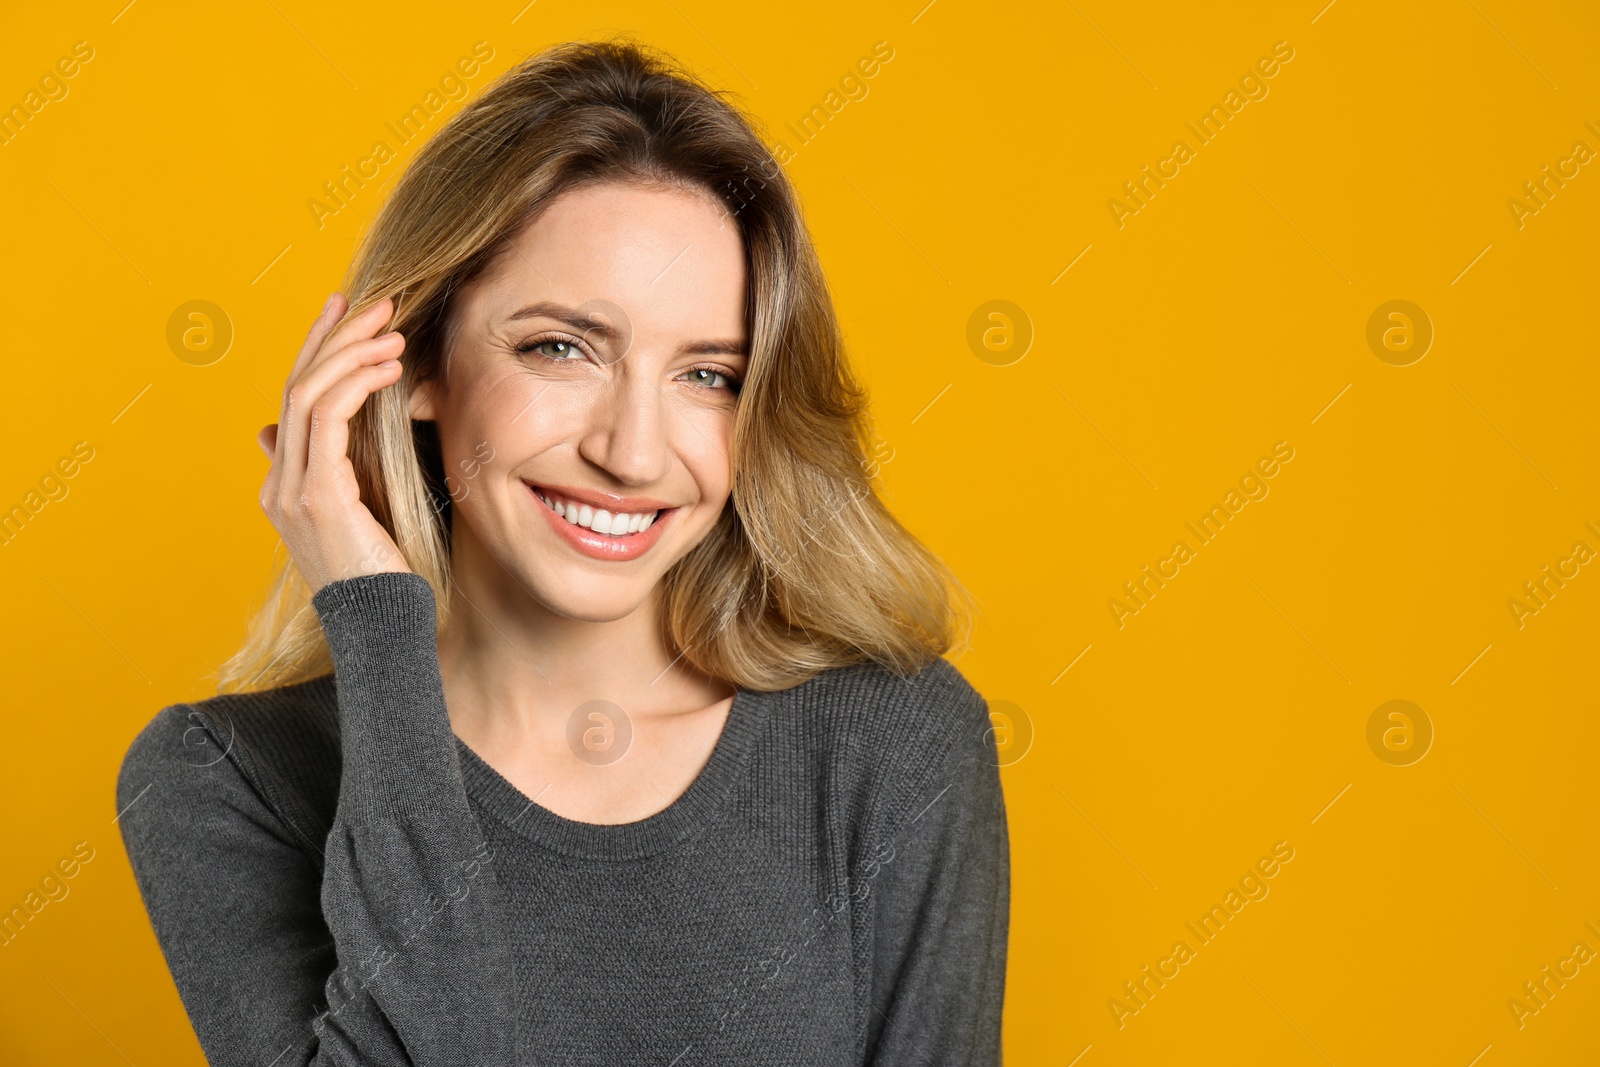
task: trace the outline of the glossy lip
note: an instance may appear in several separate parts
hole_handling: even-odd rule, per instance
[[[596,490],[575,488],[552,484],[536,484],[524,480],[524,484],[535,490],[540,490],[601,509],[612,512],[637,513],[670,509],[676,506],[660,500],[644,497],[624,497]]]
[[[572,523],[560,516],[537,495],[537,489],[548,488],[551,492],[595,506],[597,500],[605,500],[609,495],[592,491],[573,493],[553,486],[536,488],[532,483],[526,483],[530,499],[536,508],[543,513],[556,534],[580,554],[603,561],[626,561],[640,558],[659,540],[662,528],[675,517],[679,508],[646,502],[643,507],[638,504],[643,498],[608,498],[628,501],[632,506],[614,507],[606,510],[639,511],[657,510],[661,512],[649,528],[638,533],[618,536],[603,535]]]

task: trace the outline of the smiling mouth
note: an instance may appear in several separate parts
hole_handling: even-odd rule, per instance
[[[634,536],[647,530],[663,515],[675,509],[669,508],[643,512],[612,512],[575,501],[571,501],[540,487],[530,485],[530,490],[546,506],[569,524],[586,529],[595,534],[622,539]]]

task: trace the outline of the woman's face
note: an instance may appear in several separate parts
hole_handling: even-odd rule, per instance
[[[742,237],[719,201],[708,192],[604,182],[560,195],[515,241],[514,248],[456,297],[457,340],[437,379],[412,393],[411,417],[436,422],[453,506],[453,556],[459,585],[485,591],[508,576],[549,609],[565,617],[594,621],[618,619],[641,605],[664,573],[707,535],[726,506],[732,483],[730,452],[737,391],[748,366],[744,313],[746,277]]]

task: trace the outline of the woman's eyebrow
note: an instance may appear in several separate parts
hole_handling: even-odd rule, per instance
[[[602,334],[608,341],[613,339],[615,331],[605,320],[583,313],[579,309],[551,301],[541,301],[526,306],[508,316],[505,321],[509,324],[526,318],[545,317],[564,322],[578,332]]]
[[[553,301],[540,301],[528,305],[510,314],[505,320],[507,324],[529,318],[545,317],[560,321],[586,336],[597,333],[608,345],[616,341],[616,330],[605,320],[585,313],[576,308]],[[748,342],[735,339],[715,339],[690,342],[682,347],[682,351],[689,354],[726,355],[748,356]]]
[[[682,351],[689,354],[726,355],[748,356],[748,345],[744,341],[736,340],[707,340],[696,342],[692,342],[684,346]]]

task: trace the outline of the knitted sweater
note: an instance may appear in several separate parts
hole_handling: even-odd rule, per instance
[[[333,581],[312,600],[333,654],[334,673],[260,693],[222,695],[161,709],[130,744],[116,785],[121,831],[150,920],[200,1044],[212,1065],[473,1065],[998,1065],[1009,919],[1009,841],[996,751],[984,698],[942,657],[910,679],[868,663],[832,669],[782,692],[739,689],[712,755],[687,790],[663,810],[636,822],[606,825],[572,821],[534,803],[454,735],[442,693],[432,587],[417,574],[387,573]]]

